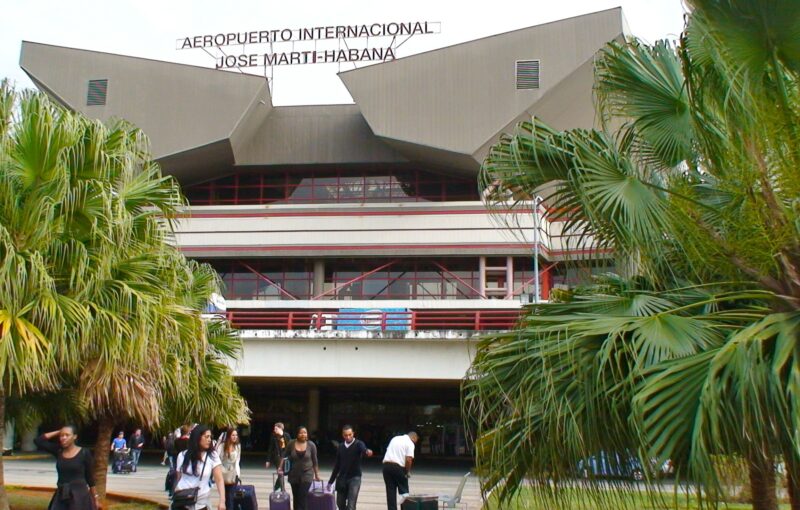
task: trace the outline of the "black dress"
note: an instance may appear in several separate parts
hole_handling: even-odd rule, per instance
[[[43,435],[35,438],[35,443],[38,448],[52,454],[56,457],[56,467],[58,475],[57,489],[49,505],[49,510],[96,510],[96,503],[88,488],[95,486],[93,471],[94,464],[91,452],[83,447],[73,458],[63,458],[61,446],[48,441]]]

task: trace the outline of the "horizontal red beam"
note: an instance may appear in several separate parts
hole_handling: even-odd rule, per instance
[[[476,331],[513,329],[523,312],[520,308],[513,310],[413,310],[404,312],[394,311],[385,311],[344,312],[325,310],[230,310],[225,313],[234,327],[277,330],[383,330],[461,330]]]

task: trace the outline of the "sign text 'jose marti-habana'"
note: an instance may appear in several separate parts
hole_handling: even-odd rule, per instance
[[[270,44],[294,42],[357,39],[370,39],[406,37],[439,33],[441,23],[424,21],[414,21],[350,25],[319,26],[293,29],[289,28],[199,35],[184,37],[177,40],[177,49],[212,48],[240,45],[244,48],[248,45]],[[354,48],[350,47],[326,49],[313,48],[281,52],[277,51],[262,53],[244,53],[236,55],[224,55],[216,60],[215,68],[253,67],[283,65],[337,63],[367,61],[386,61],[395,59],[395,48],[391,45],[385,46]]]

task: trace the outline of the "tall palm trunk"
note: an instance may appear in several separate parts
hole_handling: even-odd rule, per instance
[[[5,434],[5,417],[6,397],[4,389],[0,385],[0,510],[9,510],[10,507],[8,497],[5,486],[4,473],[4,467],[2,451],[2,446],[4,442]]]
[[[753,510],[778,510],[776,487],[776,481],[773,458],[771,455],[761,455],[757,453],[752,455],[748,463],[750,485],[753,501]]]
[[[112,419],[108,417],[103,417],[99,420],[98,427],[98,433],[96,443],[94,449],[94,459],[95,463],[94,470],[94,474],[99,501],[103,508],[106,508],[106,495],[107,477],[109,453],[109,446],[111,441],[114,423]]]
[[[798,471],[799,466],[791,453],[787,455],[784,455],[785,461],[786,475],[787,489],[791,510],[800,510],[800,474]]]

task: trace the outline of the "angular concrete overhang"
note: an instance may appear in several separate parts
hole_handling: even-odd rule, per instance
[[[622,10],[618,8],[510,32],[339,74],[357,104],[349,105],[273,107],[267,82],[263,77],[112,54],[23,41],[20,64],[37,86],[66,107],[102,121],[121,117],[139,126],[150,139],[152,152],[165,171],[187,185],[232,173],[238,165],[266,171],[274,165],[365,164],[421,163],[432,171],[474,177],[490,147],[502,133],[512,130],[517,122],[535,115],[559,129],[592,127],[596,122],[592,95],[594,58],[603,45],[628,33]],[[516,90],[515,61],[536,58],[541,62],[540,89]],[[109,80],[105,105],[87,106],[89,80]]]
[[[620,7],[501,34],[339,74],[373,132],[410,159],[446,166],[462,173],[475,175],[490,145],[505,130],[511,129],[516,121],[536,115],[557,127],[590,128],[595,125],[595,111],[592,100],[592,65],[596,54],[606,43],[624,36],[627,26]],[[538,59],[540,63],[540,89],[516,90],[516,60]]]
[[[25,41],[22,45],[20,64],[36,85],[66,107],[103,121],[113,118],[123,118],[137,125],[150,138],[153,155],[164,167],[165,171],[186,182],[206,179],[217,169],[234,164],[236,152],[249,141],[272,109],[270,93],[265,79],[257,76],[225,72],[199,67],[29,42]],[[87,106],[88,81],[108,79],[105,105]]]
[[[250,139],[236,149],[236,165],[242,165],[358,164],[363,163],[401,163],[409,161],[405,157],[375,137],[360,112],[357,104],[274,107],[267,118],[258,128]]]

